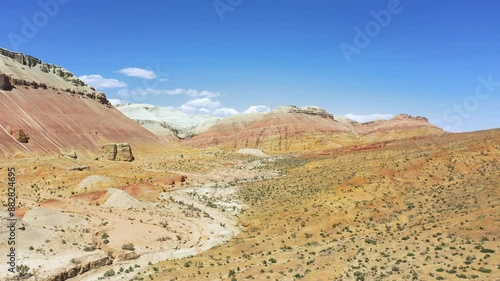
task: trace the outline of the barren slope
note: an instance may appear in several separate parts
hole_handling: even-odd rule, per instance
[[[2,50],[0,54],[0,74],[6,74],[13,87],[9,89],[0,90],[0,157],[19,152],[54,152],[64,149],[83,149],[95,151],[99,145],[108,142],[127,142],[138,144],[149,144],[156,143],[158,138],[111,106],[104,95],[89,87],[65,70],[56,66],[42,63],[35,58]],[[29,139],[19,140],[18,135],[22,131]]]
[[[191,258],[165,262],[150,269],[154,280],[392,280],[500,280],[500,192],[500,176],[498,162],[500,155],[500,129],[482,132],[433,136],[393,141],[377,147],[369,146],[365,149],[339,149],[326,156],[312,154],[301,157],[287,157],[269,164],[266,168],[280,171],[287,175],[281,178],[243,184],[240,188],[240,197],[249,207],[240,218],[242,232],[228,243]]]
[[[260,148],[267,151],[291,151],[304,149],[304,145],[311,144],[303,142],[303,138],[309,139],[315,144],[327,138],[333,133],[337,133],[350,135],[354,135],[349,128],[338,122],[329,114],[325,111],[310,107],[302,108],[291,106],[280,107],[266,114],[250,115],[244,115],[221,121],[211,128],[206,132],[194,137],[185,143],[198,147],[205,147],[216,146],[227,149],[250,148]]]

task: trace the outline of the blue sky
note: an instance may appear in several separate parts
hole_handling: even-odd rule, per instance
[[[4,0],[0,25],[0,46],[33,55],[47,62],[61,65],[106,93],[110,99],[177,107],[187,112],[222,115],[267,109],[282,105],[317,105],[336,115],[347,115],[360,120],[403,113],[426,116],[435,124],[451,131],[468,131],[500,127],[500,32],[499,1],[403,0],[351,1],[313,0],[226,0],[104,1],[48,0],[30,1]]]

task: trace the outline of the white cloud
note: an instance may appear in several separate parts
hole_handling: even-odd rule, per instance
[[[266,106],[261,105],[257,105],[255,106],[251,106],[246,110],[242,113],[248,114],[250,113],[269,112],[270,110],[270,108]]]
[[[240,114],[238,111],[232,108],[219,108],[213,111],[212,115],[221,117],[232,116]]]
[[[87,84],[97,89],[118,88],[125,88],[129,86],[125,83],[121,81],[114,79],[105,78],[100,75],[85,75],[78,77],[78,78]]]
[[[151,80],[151,79],[155,79],[157,76],[155,72],[150,70],[143,69],[134,67],[128,67],[130,68],[125,68],[117,71],[117,72],[125,75],[131,77],[136,77]]]
[[[181,111],[185,113],[192,114],[196,114],[211,115],[211,109],[204,107],[196,107],[184,104],[177,108]]]
[[[361,123],[373,121],[379,119],[390,119],[394,117],[394,115],[392,114],[378,114],[362,115],[358,115],[350,113],[350,114],[345,115],[346,118],[359,122],[361,122]]]
[[[109,102],[114,106],[121,105],[126,103],[128,103],[119,99],[108,99]]]
[[[218,101],[214,101],[210,98],[206,98],[208,97],[204,98],[200,98],[192,100],[189,101],[184,104],[185,106],[197,108],[207,108],[212,109],[220,107],[220,102]]]
[[[139,88],[131,90],[127,89],[123,89],[118,92],[118,95],[121,96],[142,96],[140,97],[151,95],[160,95],[162,94],[163,90],[152,89],[150,88],[146,89]]]
[[[219,101],[215,101],[210,98],[206,97],[202,98],[199,98],[190,100],[180,106],[179,109],[180,110],[186,113],[191,114],[195,114],[199,113],[207,115],[209,114],[214,115],[216,111],[218,114],[222,114],[223,110],[221,111],[220,107],[221,105]]]

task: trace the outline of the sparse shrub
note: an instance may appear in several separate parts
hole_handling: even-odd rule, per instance
[[[20,278],[21,276],[21,278],[28,277],[29,275],[29,273],[28,273],[30,269],[29,266],[25,265],[20,265],[16,267],[17,272]]]
[[[132,251],[136,250],[135,249],[135,248],[133,244],[134,243],[127,243],[122,245],[122,249]]]
[[[87,252],[91,252],[97,249],[96,248],[93,244],[92,246],[86,246],[82,249]]]
[[[494,253],[495,251],[491,249],[483,248],[481,248],[481,252],[484,253]]]
[[[481,267],[477,270],[483,273],[491,273],[492,271],[493,270],[489,269],[486,268]]]
[[[112,269],[111,269],[107,271],[102,275],[105,277],[110,277],[115,275],[115,271]]]

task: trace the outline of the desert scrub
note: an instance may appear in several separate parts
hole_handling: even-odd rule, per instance
[[[122,245],[122,249],[132,251],[136,250],[135,249],[134,244],[132,243],[127,243]]]

